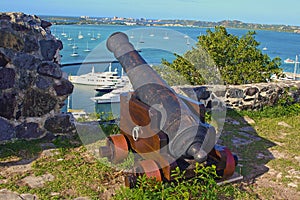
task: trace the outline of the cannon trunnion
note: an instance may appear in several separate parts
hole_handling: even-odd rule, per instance
[[[218,175],[225,179],[233,175],[237,161],[228,148],[217,146],[215,129],[205,122],[205,108],[203,104],[183,96],[176,94],[165,82],[144,60],[129,42],[128,36],[123,33],[118,32],[111,35],[107,42],[107,48],[113,52],[127,74],[133,86],[134,92],[121,94],[120,101],[120,127],[121,133],[116,135],[112,135],[107,138],[106,146],[100,147],[100,156],[106,157],[113,163],[120,163],[128,156],[129,150],[137,153],[142,159],[136,162],[134,167],[126,176],[125,182],[127,186],[133,187],[138,176],[145,174],[149,177],[153,177],[160,181],[172,181],[171,172],[177,167],[187,171],[186,176],[189,177],[193,176],[193,167],[195,162],[204,163],[208,165],[215,164]]]

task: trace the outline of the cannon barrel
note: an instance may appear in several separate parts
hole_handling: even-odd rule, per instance
[[[208,124],[200,122],[198,115],[196,117],[187,106],[157,73],[141,56],[135,49],[133,45],[129,41],[128,37],[125,33],[119,32],[115,32],[107,39],[107,47],[114,55],[120,63],[127,74],[135,91],[136,98],[151,107],[152,106],[160,111],[162,116],[160,127],[160,129],[168,135],[169,141],[169,151],[174,157],[178,158],[182,156],[187,157],[193,157],[196,161],[201,162],[205,161],[208,154],[216,143],[216,136],[215,129]]]

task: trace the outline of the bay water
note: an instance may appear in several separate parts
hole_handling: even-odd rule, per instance
[[[108,64],[112,62],[112,70],[117,70],[121,76],[121,67],[114,57],[112,53],[107,50],[106,45],[106,40],[112,33],[120,31],[125,32],[136,49],[141,50],[141,54],[148,64],[153,65],[160,64],[163,58],[171,62],[175,58],[174,53],[181,55],[192,48],[198,40],[197,37],[206,34],[207,28],[191,27],[150,27],[130,26],[108,25],[53,25],[51,28],[52,33],[63,42],[64,47],[60,52],[61,56],[61,62],[63,66],[62,70],[70,75],[78,75],[91,72],[93,66],[96,72],[108,71]],[[294,72],[294,64],[287,64],[283,62],[287,58],[295,59],[295,56],[300,54],[300,34],[285,32],[279,32],[263,30],[256,30],[255,38],[260,44],[259,48],[271,58],[280,57],[282,61],[281,68],[286,72]],[[119,108],[118,104],[97,105],[90,98],[99,95],[95,90],[95,86],[75,85],[74,90],[69,103],[70,107],[74,109],[82,109],[89,113],[96,112],[106,112],[112,110],[117,115]],[[239,36],[246,34],[249,31],[245,29],[226,29],[230,33]],[[70,56],[74,52],[78,53],[78,57]],[[300,74],[300,69],[296,72]],[[90,51],[85,50],[90,49]]]

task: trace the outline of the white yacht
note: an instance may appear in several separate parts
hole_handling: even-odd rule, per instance
[[[119,84],[122,82],[121,78],[118,74],[117,70],[113,71],[111,71],[111,65],[110,63],[109,70],[110,71],[102,72],[95,72],[94,70],[94,66],[92,67],[92,71],[89,73],[81,75],[75,76],[69,76],[69,79],[72,83],[77,84],[89,85],[98,86],[114,86]]]
[[[122,87],[115,89],[110,92],[103,95],[102,96],[92,97],[91,100],[98,104],[113,103],[119,103],[120,101],[120,94],[126,92],[133,91],[132,85],[131,84],[127,76],[122,76],[124,85]]]

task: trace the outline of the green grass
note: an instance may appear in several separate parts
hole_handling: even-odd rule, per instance
[[[139,187],[132,189],[124,188],[116,190],[117,194],[114,199],[170,199],[174,198],[185,199],[226,199],[268,199],[281,194],[280,188],[273,188],[274,184],[281,184],[283,188],[288,188],[290,193],[296,193],[300,188],[289,188],[290,183],[297,183],[298,179],[290,172],[300,172],[299,162],[295,158],[300,156],[299,150],[300,146],[300,112],[297,111],[299,104],[285,108],[281,106],[272,108],[266,108],[260,111],[239,111],[231,110],[227,111],[227,117],[239,121],[237,125],[226,123],[221,138],[224,145],[228,147],[239,156],[242,174],[245,178],[244,182],[220,186],[216,186],[212,176],[204,181],[211,181],[209,187],[205,184],[206,188],[195,179],[187,180],[179,179],[182,175],[178,172],[174,172],[179,178],[177,183],[154,183],[150,181],[142,178]],[[14,165],[25,160],[31,160],[31,169],[25,172],[12,174],[0,173],[0,189],[5,188],[21,193],[27,193],[36,194],[39,199],[73,199],[80,196],[87,196],[93,199],[101,199],[104,191],[117,186],[122,175],[117,169],[123,169],[132,166],[135,160],[132,153],[125,162],[113,169],[105,162],[94,157],[82,144],[78,136],[70,137],[61,136],[52,141],[42,139],[30,141],[21,140],[0,145],[0,171],[4,170],[6,165]],[[245,137],[239,135],[240,127],[252,126],[255,130],[247,133],[261,139],[247,145],[235,146],[231,142],[234,136]],[[22,179],[28,176],[41,176],[49,173],[55,177],[53,181],[47,182],[40,188],[31,188],[22,182]],[[251,184],[251,182],[262,175],[253,176],[258,170],[258,166],[275,171],[275,175],[268,175],[267,171],[263,173],[265,179],[269,184],[263,185]],[[52,142],[54,146],[52,155],[45,157],[41,156],[42,150],[41,144]],[[242,118],[246,115],[255,120],[255,124],[245,124]],[[256,158],[259,153],[264,154],[264,158]],[[287,124],[291,127],[279,125],[280,121]],[[283,156],[275,157],[275,152],[279,152]],[[115,129],[108,128],[108,132],[114,133]],[[281,172],[281,178],[275,176]],[[235,171],[239,172],[240,167]],[[285,109],[289,110],[288,114]]]

